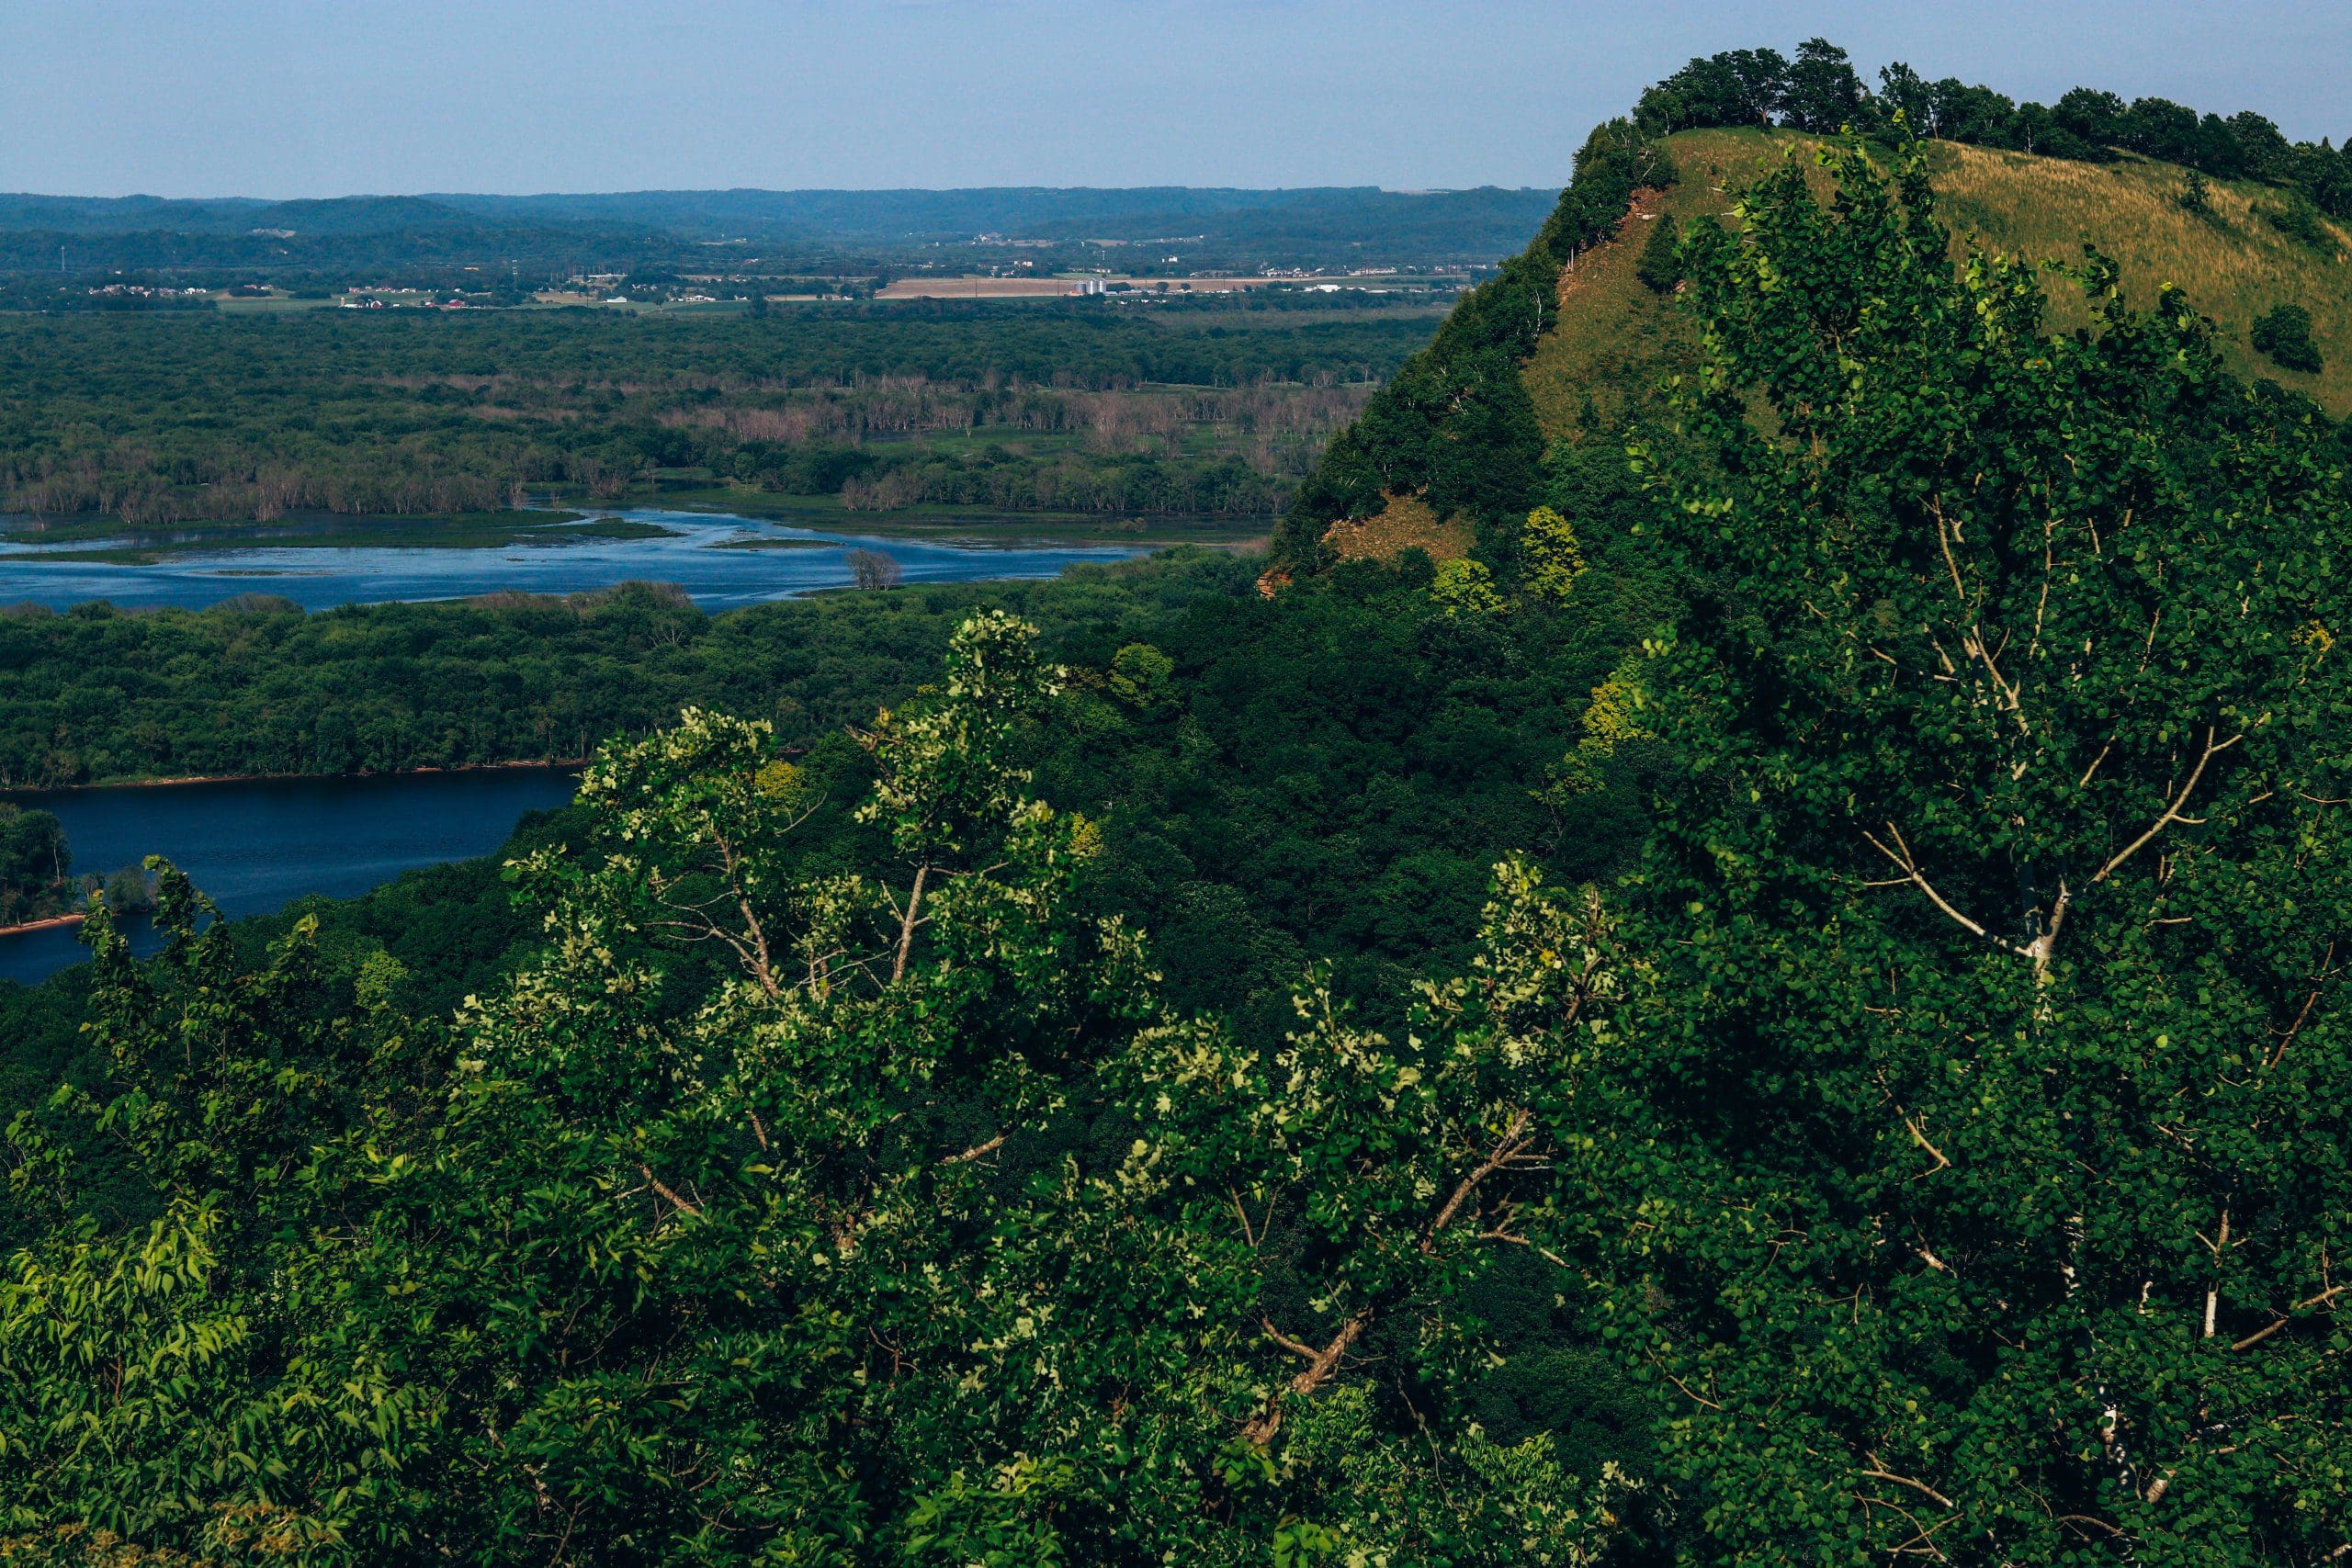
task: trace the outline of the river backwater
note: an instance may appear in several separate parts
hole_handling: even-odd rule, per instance
[[[414,868],[490,853],[505,841],[525,812],[567,804],[576,783],[572,770],[537,767],[362,776],[248,780],[10,793],[7,799],[54,813],[62,821],[77,871],[107,873],[157,853],[170,859],[230,917],[270,913],[302,895],[355,897]],[[0,977],[31,984],[87,956],[73,926],[0,935]],[[157,939],[139,921],[131,929],[134,951],[153,951]]]
[[[151,538],[47,543],[21,525],[0,532],[0,604],[27,602],[58,609],[102,599],[124,609],[172,606],[201,609],[246,592],[282,596],[311,610],[383,602],[458,599],[498,592],[567,594],[641,580],[673,583],[713,611],[852,585],[852,553],[862,549],[888,556],[907,583],[1049,578],[1074,563],[1115,561],[1146,553],[1148,544],[1072,542],[1043,536],[1037,525],[1012,517],[974,518],[913,532],[865,532],[852,520],[818,528],[727,513],[622,507],[598,510],[590,523],[609,519],[662,530],[650,536],[615,538],[554,525],[508,546],[190,544],[167,539],[165,552],[149,561],[74,558],[108,547],[140,548]],[[355,541],[368,530],[352,525]]]
[[[824,519],[822,527],[723,513],[613,506],[594,513],[659,533],[618,539],[552,525],[507,546],[251,543],[232,546],[132,534],[119,541],[43,543],[37,530],[0,524],[0,604],[28,602],[60,610],[101,598],[121,608],[204,608],[247,592],[283,596],[311,610],[382,602],[458,599],[500,592],[569,594],[639,580],[673,583],[712,611],[852,585],[854,550],[888,555],[907,584],[1053,577],[1073,563],[1114,561],[1144,554],[1152,543],[1072,542],[1042,536],[1034,521],[1007,516],[943,520],[922,531],[867,533]],[[523,812],[568,800],[571,776],[557,770],[492,770],[452,773],[261,780],[8,794],[59,816],[78,873],[108,874],[157,853],[172,859],[231,917],[271,912],[303,894],[353,897],[416,867],[489,853],[506,840]],[[0,935],[0,978],[34,982],[86,955],[71,926]],[[156,553],[147,559],[71,559],[107,545]],[[141,924],[132,931],[134,949],[153,949],[154,940]],[[356,524],[343,530],[361,540],[370,529]],[[288,529],[316,538],[318,525]]]

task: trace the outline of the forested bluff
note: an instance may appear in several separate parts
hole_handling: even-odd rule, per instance
[[[2352,935],[2352,716],[2336,584],[2352,535],[2345,430],[2306,398],[2227,374],[2192,299],[2130,297],[2096,250],[2064,269],[1950,248],[1910,113],[1753,177],[1733,226],[1694,225],[1672,268],[1704,359],[1620,426],[1546,443],[1512,388],[1566,248],[1601,243],[1635,188],[1672,175],[1664,87],[1593,137],[1553,227],[1383,389],[1311,479],[1275,545],[1288,585],[1261,597],[1255,563],[1197,552],[1016,589],[906,590],[708,617],[649,589],[558,604],[20,619],[0,647],[53,704],[119,662],[125,701],[51,709],[7,738],[9,766],[102,775],[183,765],[191,721],[304,767],[597,748],[573,807],[528,823],[501,866],[445,867],[356,901],[231,924],[160,867],[164,956],[135,964],[102,908],[86,970],[9,992],[8,1269],[0,1301],[0,1551],[27,1562],[1066,1563],[2331,1562],[2352,1544],[2352,1410],[2333,1272],[2352,1212],[2339,949]],[[1811,95],[1876,106],[1833,50],[1701,61],[1665,87],[1815,129]],[[1334,559],[1325,530],[1408,490],[1476,525],[1471,558]],[[371,669],[413,694],[331,729]],[[2091,325],[2052,330],[2050,287],[2074,291]]]

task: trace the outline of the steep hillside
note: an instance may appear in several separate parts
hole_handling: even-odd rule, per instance
[[[1930,143],[1930,167],[1956,254],[1972,244],[2038,259],[2071,262],[2091,242],[2121,265],[2130,295],[2143,302],[2170,281],[2215,323],[2225,360],[2242,376],[2267,376],[2312,397],[2339,418],[2352,415],[2352,238],[2342,224],[2322,220],[2335,247],[2325,252],[2281,232],[2265,215],[2281,205],[2278,191],[2253,181],[2210,180],[2203,216],[2180,205],[2188,173],[2179,166],[2135,158],[2101,165],[1941,141]],[[1739,187],[1778,158],[1812,156],[1820,140],[1786,130],[1708,130],[1674,134],[1663,143],[1680,176],[1675,185],[1637,194],[1614,241],[1587,252],[1561,272],[1558,317],[1523,368],[1522,378],[1547,438],[1571,434],[1581,421],[1612,423],[1687,358],[1693,346],[1691,325],[1635,273],[1654,224],[1670,217],[1681,225],[1727,216]],[[2324,367],[2316,374],[2283,368],[2254,350],[2248,337],[2255,320],[2281,303],[2308,309]],[[2053,321],[2069,325],[2084,314],[2078,294],[2053,278]]]
[[[1437,333],[1330,446],[1276,533],[1266,589],[1348,558],[1419,545],[1440,559],[1475,535],[1480,559],[1504,576],[1515,574],[1522,521],[1532,506],[1566,501],[1576,487],[1558,468],[1564,448],[1600,433],[1600,452],[1696,351],[1695,324],[1671,305],[1679,262],[1671,236],[1728,220],[1742,190],[1785,159],[1811,167],[1826,134],[1859,129],[1883,157],[1925,129],[1929,169],[1956,257],[1973,245],[2035,262],[2078,263],[2089,243],[2118,263],[2128,295],[2143,307],[2172,283],[2211,321],[2225,368],[2310,398],[2339,420],[2352,415],[2352,159],[2326,141],[2292,142],[2258,112],[2201,116],[2182,105],[2076,87],[2048,107],[1889,64],[1867,88],[1840,50],[1815,38],[1791,62],[1766,49],[1702,58],[1644,93],[1634,114],[1596,128],[1552,217],[1498,277],[1468,295]],[[2049,324],[2061,330],[2088,319],[2081,295],[2053,272]]]

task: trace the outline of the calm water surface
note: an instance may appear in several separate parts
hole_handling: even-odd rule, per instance
[[[413,868],[489,853],[503,843],[526,811],[567,804],[575,785],[573,772],[554,767],[363,777],[265,780],[145,787],[109,787],[47,792],[10,792],[10,800],[52,811],[62,820],[77,871],[110,872],[153,853],[167,856],[231,917],[268,913],[306,894],[355,897]],[[0,937],[0,978],[31,983],[87,956],[72,927]],[[149,951],[158,944],[142,926],[132,932],[135,950]]]
[[[99,547],[89,541],[47,545],[0,534],[0,604],[28,601],[59,609],[101,598],[125,608],[162,606],[201,608],[246,592],[279,595],[314,610],[352,604],[460,598],[503,591],[559,594],[606,588],[629,580],[676,582],[707,609],[718,610],[851,584],[848,551],[869,548],[895,558],[907,583],[1053,577],[1073,562],[1118,560],[1146,553],[1143,546],[1057,544],[1036,538],[914,537],[816,529],[734,515],[629,507],[596,514],[662,526],[666,536],[612,540],[548,529],[543,541],[496,547],[249,546],[182,549],[149,565],[55,559],[58,554]],[[732,547],[764,540],[779,547]]]
[[[497,547],[246,546],[183,549],[148,565],[54,559],[92,543],[42,544],[0,531],[0,603],[29,601],[60,609],[100,598],[122,607],[204,607],[245,592],[281,595],[313,610],[351,604],[459,598],[503,591],[558,595],[646,580],[675,583],[713,611],[850,584],[849,550],[865,547],[892,557],[908,583],[1053,577],[1073,562],[1128,559],[1147,546],[1060,544],[1006,533],[1007,519],[992,519],[988,539],[857,534],[737,516],[637,507],[598,513],[666,529],[659,538],[607,539],[548,530],[545,541]],[[523,812],[568,801],[571,777],[555,770],[501,770],[453,774],[261,781],[12,795],[60,816],[78,870],[106,874],[158,852],[174,860],[232,917],[269,912],[307,893],[352,897],[416,867],[487,853],[504,841]],[[34,981],[86,955],[70,927],[0,938],[0,977]],[[154,945],[143,930],[133,933],[135,947]],[[734,547],[757,540],[775,547]]]

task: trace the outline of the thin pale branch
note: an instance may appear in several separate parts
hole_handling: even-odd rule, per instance
[[[1898,1112],[1903,1115],[1904,1124],[1916,1143],[1937,1162],[1936,1170],[1951,1168],[1953,1162],[1926,1137],[1923,1129],[1924,1116],[1916,1118],[1901,1112],[1898,1106]]]
[[[1942,1507],[1955,1510],[1957,1506],[1942,1495],[1925,1483],[1905,1476],[1878,1468],[1862,1468],[1857,1473],[1908,1487],[1927,1496]]]
[[[2022,948],[1989,931],[1980,923],[1962,913],[1943,897],[1923,875],[1898,829],[1890,820],[1885,827],[1894,842],[1894,848],[1865,829],[1863,839],[1905,874],[1896,881],[1917,886],[1940,911],[1973,935],[2008,952],[2022,953]]]
[[[910,955],[915,933],[919,924],[918,914],[927,878],[932,868],[927,863],[918,867],[910,896],[902,914],[899,940],[896,951],[891,976],[894,985],[902,978]]]
[[[2295,1320],[2290,1315],[2281,1314],[2267,1325],[2232,1344],[2232,1352],[2242,1351],[2254,1348],[2279,1332]],[[2348,1289],[2352,1289],[2352,1285],[2337,1285],[2294,1304],[2290,1313],[2331,1303],[2335,1298]]]
[[[1519,1109],[1487,1156],[1461,1181],[1428,1227],[1419,1249],[1425,1256],[1433,1253],[1438,1235],[1452,1224],[1482,1182],[1500,1169],[1542,1163],[1539,1157],[1525,1153],[1532,1139],[1529,1132],[1532,1118],[1529,1110]]]
[[[1283,1421],[1284,1393],[1301,1398],[1311,1397],[1337,1373],[1347,1352],[1368,1327],[1372,1314],[1368,1307],[1352,1316],[1332,1339],[1319,1350],[1279,1333],[1268,1319],[1261,1318],[1261,1327],[1280,1347],[1308,1359],[1310,1364],[1270,1400],[1266,1410],[1245,1425],[1242,1435],[1256,1447],[1264,1448],[1277,1433]]]
[[[936,1163],[942,1167],[960,1165],[978,1160],[1001,1147],[1007,1140],[1007,1134],[1000,1134],[990,1138],[973,1145],[957,1154],[944,1157]]]
[[[2320,994],[2319,988],[2314,987],[2307,996],[2293,1023],[2281,1038],[2276,1049],[2265,1066],[2273,1069],[2281,1063],[2293,1042],[2304,1026]]]
[[[638,1160],[636,1167],[651,1190],[681,1212],[696,1218],[702,1217],[703,1210],[699,1205],[687,1200],[657,1178],[644,1161]]]
[[[1521,1235],[1498,1230],[1488,1230],[1478,1233],[1479,1239],[1494,1241],[1530,1249],[1563,1269],[1570,1268],[1565,1259],[1550,1249],[1538,1246]]]
[[[2188,777],[2178,793],[2168,803],[2165,811],[2146,830],[2108,862],[2092,879],[2094,885],[2104,881],[2174,822],[2200,820],[2184,818],[2181,811],[2213,757],[2237,744],[2243,738],[2243,733],[2216,744],[2214,728],[2209,726],[2205,744]]]

